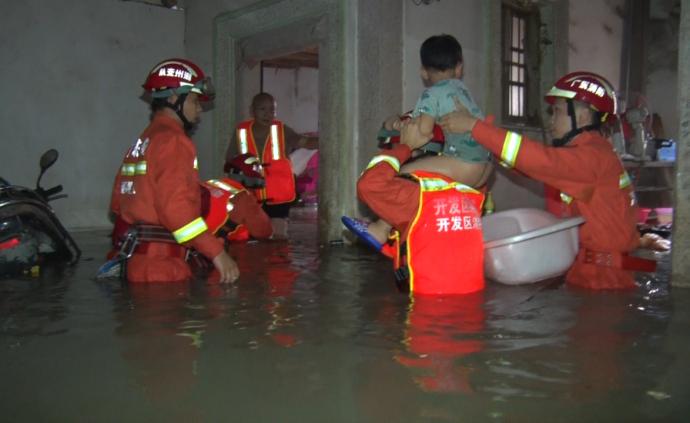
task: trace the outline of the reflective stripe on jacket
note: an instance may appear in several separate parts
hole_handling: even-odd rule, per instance
[[[429,172],[415,171],[409,176],[419,184],[419,207],[407,233],[407,238],[394,263],[396,269],[406,265],[409,275],[409,291],[416,294],[439,294],[443,295],[462,294],[478,291],[484,289],[483,254],[484,256],[481,222],[481,213],[484,196],[481,192],[451,180],[442,175]]]
[[[221,179],[211,179],[200,183],[203,189],[207,191],[208,197],[201,195],[204,199],[202,206],[202,215],[210,232],[215,234],[220,228],[224,226],[229,217],[229,213],[233,210],[234,206],[232,202],[233,197],[241,192],[246,191],[243,185],[237,181],[229,178],[223,178]]]
[[[265,141],[263,150],[260,155],[252,131],[254,120],[247,120],[238,124],[236,129],[237,135],[238,150],[240,154],[249,153],[261,158],[264,167],[265,187],[254,191],[258,198],[270,204],[280,204],[294,201],[296,196],[295,183],[291,163],[286,154],[284,131],[283,123],[277,120],[272,122],[268,137]]]

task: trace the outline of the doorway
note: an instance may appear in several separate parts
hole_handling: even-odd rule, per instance
[[[296,52],[262,60],[260,64],[260,91],[269,93],[275,98],[277,106],[276,111],[276,117],[297,133],[308,139],[319,139],[319,118],[318,114],[319,106],[319,67],[318,46],[312,46]],[[318,207],[318,166],[319,154],[317,148],[298,148],[289,152],[296,180],[297,195],[296,206]]]

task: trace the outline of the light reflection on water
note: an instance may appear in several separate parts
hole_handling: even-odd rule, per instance
[[[297,218],[291,225],[296,238],[287,243],[254,243],[232,249],[243,275],[233,286],[208,285],[199,280],[189,284],[127,286],[115,281],[95,282],[91,278],[108,243],[103,233],[77,233],[86,257],[73,274],[44,272],[41,278],[4,281],[0,306],[0,344],[4,366],[2,385],[14,393],[13,401],[4,400],[3,409],[20,420],[255,421],[483,421],[677,420],[689,410],[686,353],[690,344],[690,293],[682,290],[667,292],[668,262],[654,279],[640,280],[640,291],[623,293],[593,293],[567,288],[557,281],[522,287],[490,285],[484,293],[452,298],[410,298],[395,291],[388,262],[360,248],[318,245],[314,241],[313,220]]]

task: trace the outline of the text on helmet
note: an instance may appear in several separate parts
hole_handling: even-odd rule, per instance
[[[183,79],[188,81],[192,81],[192,76],[191,72],[176,68],[168,68],[164,67],[159,69],[158,76],[169,77],[173,77]]]
[[[577,79],[571,82],[571,87],[576,87],[580,89],[585,90],[598,96],[603,98],[606,92],[604,88],[597,84],[593,82],[589,81]]]

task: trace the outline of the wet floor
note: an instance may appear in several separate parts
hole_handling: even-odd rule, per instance
[[[690,404],[690,290],[668,290],[668,255],[662,255],[662,269],[655,278],[642,279],[639,291],[623,293],[590,293],[568,288],[559,283],[514,287],[489,283],[484,294],[454,298],[418,298],[413,301],[396,290],[387,260],[359,247],[317,245],[313,209],[295,209],[289,243],[255,243],[235,247],[232,252],[241,264],[241,279],[233,286],[209,285],[202,281],[178,285],[127,286],[115,281],[95,281],[93,277],[109,244],[105,231],[75,233],[85,255],[74,269],[42,269],[42,275],[0,282],[0,380],[3,417],[10,421],[321,422],[419,422],[687,421]]]

